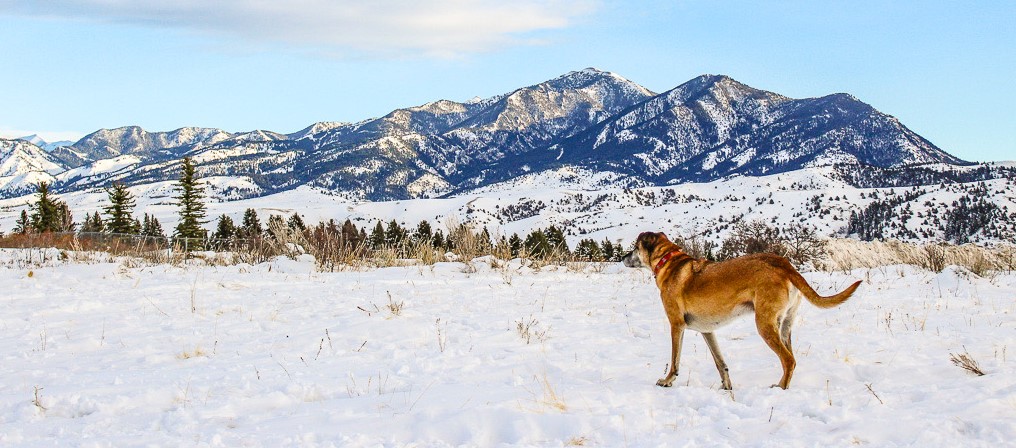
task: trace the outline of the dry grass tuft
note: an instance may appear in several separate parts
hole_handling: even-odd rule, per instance
[[[959,354],[950,353],[950,359],[953,364],[966,370],[978,376],[984,376],[985,372],[980,367],[976,360],[974,360],[964,347],[964,352]]]

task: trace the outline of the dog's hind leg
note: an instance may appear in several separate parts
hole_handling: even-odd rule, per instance
[[[731,390],[732,388],[728,368],[721,354],[714,334],[710,332],[708,333],[701,333],[711,353],[721,378],[723,390]]]
[[[678,374],[678,370],[685,326],[684,322],[672,321],[671,322],[671,337],[672,341],[671,364],[667,375],[656,382],[657,386],[666,387],[671,387]]]
[[[783,389],[787,389],[796,366],[796,361],[789,347],[785,345],[780,333],[779,319],[775,317],[768,317],[761,314],[756,314],[756,325],[760,335],[770,348],[776,353],[780,360],[783,370],[783,375],[780,381],[777,385]]]
[[[785,346],[793,353],[792,342],[792,331],[798,308],[801,302],[802,295],[796,287],[790,285],[788,293],[788,300],[789,306],[780,319],[780,330],[781,338]]]

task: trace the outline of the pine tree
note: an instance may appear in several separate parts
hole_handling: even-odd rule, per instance
[[[105,189],[111,204],[103,208],[108,217],[104,223],[106,228],[110,233],[117,234],[134,234],[134,219],[132,216],[132,212],[135,205],[135,200],[125,184],[116,181],[110,188]]]
[[[306,230],[306,226],[304,222],[298,213],[294,212],[292,216],[287,220],[287,224],[290,230],[298,233],[302,233]]]
[[[200,226],[208,222],[204,219],[206,215],[205,205],[202,201],[205,197],[203,185],[198,180],[195,173],[195,168],[190,157],[185,157],[181,166],[181,176],[177,186],[179,196],[174,197],[178,200],[180,221],[174,232],[174,237],[188,239],[187,244],[188,248],[201,249],[201,241],[205,238],[207,231]]]
[[[384,232],[386,245],[391,248],[398,249],[402,248],[407,236],[407,232],[394,219],[389,222],[387,229]]]
[[[236,228],[231,218],[223,213],[218,219],[217,228],[212,237],[218,240],[229,240],[233,239],[236,233]]]
[[[98,211],[97,211],[90,215],[86,214],[85,220],[81,227],[80,232],[85,233],[101,233],[105,231],[105,226],[101,217],[100,216]]]
[[[386,237],[383,225],[381,221],[378,221],[371,234],[368,240],[371,248],[376,250],[380,249],[384,246],[386,241]]]
[[[621,245],[615,246],[609,239],[605,239],[601,244],[601,251],[603,255],[605,261],[617,261],[614,259],[619,258],[616,253],[620,253],[623,249],[619,246]]]
[[[479,249],[481,253],[489,254],[493,250],[492,240],[491,236],[486,226],[482,230],[477,236],[479,240]]]
[[[261,236],[264,231],[258,218],[256,211],[252,208],[246,208],[241,225],[237,230],[237,237],[244,239],[252,239],[261,237]]]
[[[561,255],[565,255],[569,254],[569,249],[567,245],[565,237],[562,231],[557,226],[551,226],[543,233],[545,233],[547,241],[553,251]]]
[[[166,238],[163,230],[161,224],[155,216],[151,216],[146,213],[143,220],[141,232],[143,236],[154,238]]]
[[[86,233],[93,232],[94,226],[92,223],[92,217],[90,214],[86,214],[80,230],[81,233]]]
[[[510,251],[512,257],[518,257],[523,247],[523,242],[517,233],[513,233],[511,237],[508,239],[508,243]]]
[[[545,233],[542,230],[538,229],[531,232],[526,238],[524,242],[524,247],[530,256],[539,257],[549,256],[553,250]]]
[[[413,235],[414,241],[419,242],[431,242],[433,239],[433,234],[431,226],[429,222],[423,219],[418,225]]]
[[[31,222],[28,214],[26,210],[22,210],[19,218],[16,223],[14,233],[23,234],[29,233],[33,230]]]
[[[57,232],[63,230],[67,216],[62,216],[65,211],[68,215],[70,211],[65,209],[62,211],[60,206],[61,202],[51,197],[50,194],[49,184],[45,182],[40,182],[37,186],[37,191],[38,197],[36,203],[32,205],[31,226],[32,230],[39,232]]]
[[[445,249],[447,245],[446,239],[445,239],[443,231],[441,229],[437,229],[434,233],[433,240],[433,244],[434,248],[439,249]]]
[[[576,247],[575,255],[583,260],[592,261],[603,261],[603,253],[599,245],[592,239],[582,239]]]

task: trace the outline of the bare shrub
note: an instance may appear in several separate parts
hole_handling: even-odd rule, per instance
[[[924,268],[934,272],[941,272],[946,266],[946,252],[943,246],[936,244],[928,244],[923,247],[923,255],[917,260],[919,265]]]
[[[819,237],[816,229],[812,227],[797,225],[796,224],[789,227],[782,232],[783,247],[785,248],[786,252],[785,256],[795,265],[800,266],[817,260],[823,257],[826,251],[826,240]]]
[[[747,223],[740,221],[734,225],[728,237],[723,241],[717,259],[724,260],[734,258],[745,255],[759,253],[773,253],[778,255],[785,256],[787,251],[779,230],[769,226],[759,219]]]
[[[709,241],[699,233],[688,236],[677,234],[673,236],[673,242],[679,246],[681,250],[693,257],[707,259],[711,260],[716,258],[715,250],[717,246],[715,242]]]

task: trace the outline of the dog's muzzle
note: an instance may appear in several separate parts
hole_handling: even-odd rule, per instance
[[[638,268],[643,266],[641,260],[638,255],[635,251],[631,251],[622,258],[623,265],[630,268]]]

